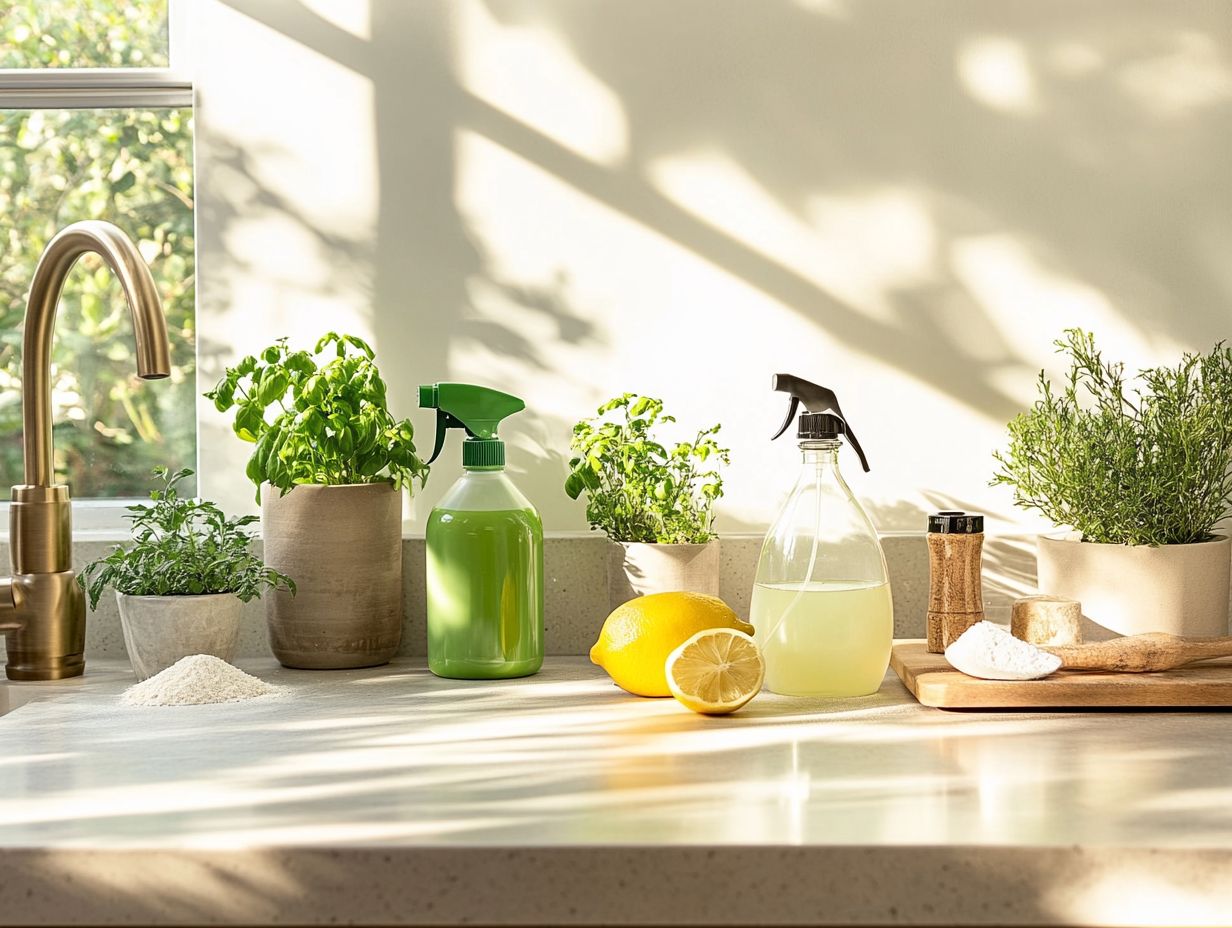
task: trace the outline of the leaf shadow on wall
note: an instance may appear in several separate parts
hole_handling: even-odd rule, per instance
[[[1004,418],[1018,409],[999,374],[1021,368],[1028,382],[1042,361],[1027,357],[993,318],[975,263],[1010,277],[1022,263],[1086,290],[1084,296],[1059,295],[1061,307],[1100,300],[1148,338],[1161,327],[1183,344],[1207,345],[1232,329],[1232,281],[1211,262],[1220,244],[1232,243],[1232,194],[1224,158],[1232,136],[1232,10],[1207,2],[1166,9],[1145,1],[1119,5],[1115,30],[1102,10],[1079,16],[1066,5],[991,5],[963,0],[925,7],[886,0],[868,3],[722,3],[688,0],[670,5],[489,1],[485,8],[507,26],[549,30],[621,101],[629,127],[629,164],[621,171],[597,168],[478,100],[469,100],[465,116],[480,132],[792,307],[852,348],[883,360],[983,412]],[[890,288],[884,318],[750,245],[733,226],[719,227],[674,203],[652,179],[658,160],[695,151],[718,152],[752,178],[778,209],[805,224],[818,221],[816,196],[831,192],[858,197],[889,185],[914,194],[930,229],[933,268]],[[1146,85],[1153,72],[1194,89],[1163,96]],[[992,236],[1004,247],[990,254],[963,246]],[[881,247],[895,247],[889,227]]]
[[[380,202],[375,239],[363,245],[372,266],[374,329],[381,352],[404,361],[388,373],[395,396],[411,397],[417,381],[450,377],[454,358],[478,347],[529,372],[546,371],[558,346],[599,341],[593,307],[576,304],[567,280],[540,292],[497,265],[458,201],[458,139],[462,131],[478,135],[616,213],[682,247],[790,309],[848,348],[883,363],[988,418],[1007,419],[1021,407],[1006,384],[1028,384],[1046,358],[1018,338],[1024,331],[1106,319],[1127,327],[1148,343],[1161,338],[1201,347],[1227,334],[1232,284],[1217,257],[1232,240],[1232,199],[1220,151],[1232,134],[1232,104],[1218,89],[1232,45],[1228,11],[1216,4],[1159,5],[1141,0],[1119,5],[1113,30],[1106,11],[1078,13],[1065,4],[991,5],[962,0],[924,7],[885,0],[857,4],[683,0],[672,5],[527,2],[415,3],[371,0],[369,41],[353,36],[300,3],[264,4],[233,0],[228,5],[373,81]],[[877,279],[875,298],[863,301],[792,258],[774,253],[747,231],[665,191],[657,171],[664,161],[698,152],[716,153],[754,183],[773,210],[806,228],[827,224],[827,211],[894,191],[919,222],[918,262]],[[474,7],[505,28],[547,31],[618,100],[627,124],[627,155],[617,166],[588,159],[473,92],[461,78],[462,11]],[[527,338],[517,323],[475,313],[475,282],[504,287],[508,297],[557,324],[558,341],[546,344]],[[560,470],[527,469],[525,488],[531,496],[559,492],[564,454],[539,448]],[[539,411],[542,439],[518,436],[524,454],[538,441],[566,445],[569,421]],[[1154,91],[1151,73],[1168,76],[1170,66],[1191,95]],[[725,354],[706,363],[736,368],[742,353],[736,337]],[[760,528],[724,516],[725,532]],[[585,393],[589,384],[561,381],[562,388]]]
[[[359,39],[299,3],[260,4],[236,1],[228,6],[371,79],[374,92],[379,208],[375,233],[369,238],[349,238],[332,234],[290,197],[277,194],[261,177],[261,161],[294,154],[257,149],[246,143],[211,137],[209,158],[201,168],[225,187],[202,217],[203,248],[227,266],[213,269],[218,280],[243,280],[248,261],[226,238],[243,223],[264,216],[290,222],[295,232],[308,235],[321,262],[327,290],[370,294],[373,335],[396,414],[416,417],[424,434],[427,414],[414,411],[417,384],[454,379],[451,356],[479,346],[495,359],[514,359],[530,371],[549,371],[553,344],[588,344],[599,337],[588,313],[572,304],[569,272],[562,270],[545,282],[531,283],[506,277],[471,231],[455,202],[455,106],[458,95],[441,26],[447,14],[414,4],[372,3],[372,42]],[[537,411],[533,424],[516,417],[509,425],[511,471],[532,499],[562,492],[567,442],[572,423]],[[473,311],[476,294],[547,323],[552,345],[534,339],[515,321]],[[446,487],[457,464],[447,452],[436,467],[435,486]],[[200,352],[217,366],[228,354],[225,346],[205,338]],[[301,288],[288,280],[278,290],[293,302]],[[224,306],[225,292],[211,297]]]
[[[238,143],[224,136],[210,135],[208,157],[200,167],[212,194],[202,202],[198,232],[201,250],[213,258],[207,296],[216,312],[226,312],[238,296],[238,292],[256,278],[269,285],[264,291],[275,301],[267,308],[285,318],[294,318],[297,301],[309,294],[341,295],[370,289],[370,244],[326,229],[292,197],[277,190],[264,179],[262,165],[266,160],[276,163],[291,156],[287,150],[268,144]],[[257,224],[276,220],[281,235],[301,243],[296,250],[313,258],[311,268],[298,259],[275,273],[263,256],[245,249],[235,237],[242,234],[245,223]],[[236,360],[230,338],[224,342],[208,329],[200,334],[198,351],[204,369],[220,372],[223,366]],[[323,333],[285,332],[299,343]],[[227,334],[242,330],[242,324],[237,322]],[[254,352],[265,345],[250,345]]]

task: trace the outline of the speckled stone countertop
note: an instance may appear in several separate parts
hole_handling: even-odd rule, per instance
[[[581,658],[554,658],[537,677],[493,684],[439,680],[412,659],[369,671],[293,672],[256,659],[243,667],[287,688],[283,697],[219,707],[124,709],[115,695],[132,680],[121,664],[95,662],[81,682],[0,686],[0,810],[0,924],[927,924],[1227,924],[1232,918],[1232,727],[1227,713],[1006,714],[945,712],[918,707],[891,676],[874,698],[830,702],[763,695],[737,716],[705,719],[673,702],[627,696]]]

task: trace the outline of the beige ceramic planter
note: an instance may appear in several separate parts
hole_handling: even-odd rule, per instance
[[[267,485],[262,491],[262,526],[265,564],[294,579],[298,592],[274,591],[264,596],[272,652],[284,666],[307,669],[337,669],[373,666],[389,662],[400,645],[402,623],[401,534],[401,493],[389,483],[334,486],[298,486],[284,495]]]
[[[688,591],[718,596],[720,563],[718,538],[704,544],[611,543],[609,551],[608,576],[609,608],[613,609],[638,596],[671,591]]]
[[[200,654],[211,655],[229,662],[234,658],[240,626],[243,603],[231,593],[175,596],[136,596],[116,593],[124,641],[134,672],[139,680],[144,680],[171,666],[184,657]]]
[[[1228,635],[1230,565],[1232,561],[1232,540],[1222,536],[1211,542],[1153,547],[1089,543],[1039,537],[1039,591],[1080,601],[1084,617],[1102,628],[1123,635],[1156,632],[1203,637]]]

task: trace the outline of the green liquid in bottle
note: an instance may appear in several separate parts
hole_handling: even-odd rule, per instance
[[[429,667],[437,676],[465,679],[488,679],[527,676],[540,670],[544,647],[544,599],[541,520],[533,510],[458,510],[437,508],[431,513],[426,530],[428,642]]]

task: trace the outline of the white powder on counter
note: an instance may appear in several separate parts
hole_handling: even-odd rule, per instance
[[[242,671],[217,657],[199,654],[185,657],[156,675],[129,688],[121,697],[121,704],[128,706],[179,706],[212,704],[242,701],[275,693],[277,688]]]
[[[999,626],[987,621],[982,621],[971,627],[945,650],[945,658],[956,669],[970,676],[992,680],[1028,680],[1041,678],[1055,672],[1061,665],[1060,658],[1017,638]]]

